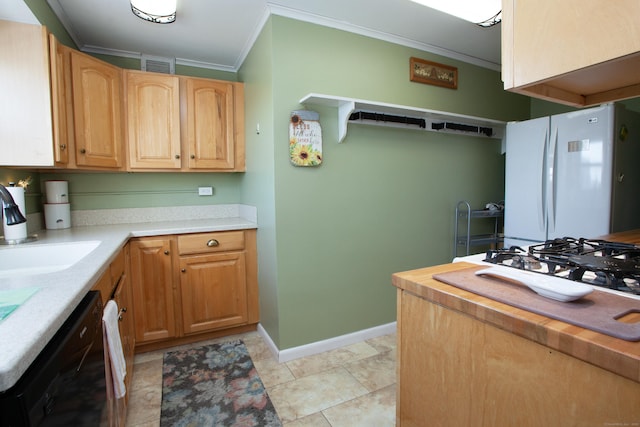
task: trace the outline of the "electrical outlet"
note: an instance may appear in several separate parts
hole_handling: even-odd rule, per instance
[[[213,188],[211,187],[199,187],[198,190],[198,195],[201,196],[212,196],[213,194]]]

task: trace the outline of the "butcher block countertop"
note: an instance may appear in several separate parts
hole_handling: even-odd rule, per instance
[[[475,265],[464,262],[459,262],[397,273],[392,276],[393,286],[436,304],[472,317],[483,322],[599,367],[636,382],[640,383],[640,342],[627,341],[576,326],[496,301],[436,280],[433,275],[470,268]],[[625,232],[599,237],[608,240],[640,244],[640,230]]]

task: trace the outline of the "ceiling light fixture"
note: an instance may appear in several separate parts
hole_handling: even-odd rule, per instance
[[[412,0],[412,1],[471,22],[484,27],[489,27],[498,24],[501,20],[501,0],[432,0]]]
[[[165,24],[174,22],[176,18],[176,0],[130,0],[132,12],[138,17],[147,21]]]

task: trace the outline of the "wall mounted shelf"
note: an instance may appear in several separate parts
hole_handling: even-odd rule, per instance
[[[348,122],[391,127],[410,128],[443,133],[448,133],[502,139],[505,132],[506,122],[490,119],[400,105],[311,93],[300,100],[300,104],[307,105],[317,105],[338,108],[338,143],[343,142],[347,132]]]

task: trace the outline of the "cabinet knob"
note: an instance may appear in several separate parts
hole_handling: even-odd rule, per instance
[[[207,246],[210,247],[215,247],[219,246],[219,242],[215,239],[211,239],[207,242]]]
[[[182,273],[186,273],[186,269],[184,268],[182,268],[181,271]]]
[[[80,153],[82,154],[86,154],[86,150],[87,149],[83,148],[81,150],[80,148]]]
[[[170,251],[169,253],[169,250],[165,250],[164,253],[165,255],[169,255]]]
[[[190,157],[191,159],[195,159],[195,155],[193,154],[191,154]]]
[[[175,159],[180,159],[180,155],[178,154],[176,154],[175,157]]]
[[[60,144],[60,148],[61,150],[65,150],[67,148],[66,144]]]

